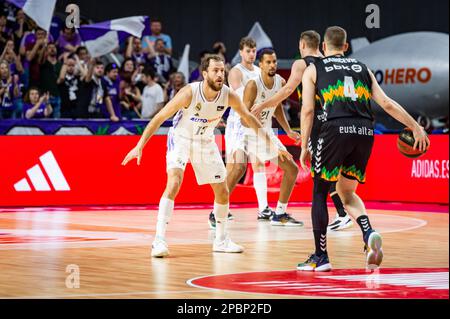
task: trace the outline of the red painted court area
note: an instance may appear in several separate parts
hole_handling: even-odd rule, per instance
[[[274,295],[288,295],[319,298],[319,297],[338,298],[413,299],[449,299],[449,268],[390,268],[388,269],[381,269],[374,272],[361,269],[339,269],[323,273],[292,271],[259,272],[253,273],[242,273],[226,275],[210,276],[194,279],[188,282],[190,285],[201,288]]]

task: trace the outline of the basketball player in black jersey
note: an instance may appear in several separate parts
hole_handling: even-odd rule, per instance
[[[394,118],[412,130],[416,141],[415,148],[425,151],[429,146],[430,142],[423,128],[399,104],[388,97],[379,86],[372,72],[362,63],[352,58],[345,58],[344,53],[348,48],[346,31],[339,27],[329,27],[325,34],[323,48],[326,57],[309,66],[305,71],[302,79],[303,87],[303,104],[301,113],[302,133],[302,145],[308,141],[313,125],[316,93],[322,101],[326,123],[322,124],[317,144],[313,171],[315,175],[312,212],[314,223],[320,227],[314,227],[316,251],[303,263],[298,265],[297,269],[305,271],[327,271],[331,269],[327,251],[327,234],[328,214],[326,200],[332,182],[337,182],[336,188],[348,212],[358,223],[362,231],[367,255],[366,260],[368,269],[379,267],[383,259],[382,240],[380,234],[373,230],[363,202],[356,194],[358,183],[366,183],[366,167],[371,154],[374,139],[373,116],[370,100],[372,99]],[[303,168],[307,169],[306,161],[310,156],[309,150],[303,147],[300,159]]]
[[[298,87],[300,105],[302,102],[302,86],[301,82],[303,74],[307,66],[316,62],[323,57],[319,49],[321,38],[319,34],[314,30],[310,30],[302,33],[300,37],[299,49],[302,59],[295,61],[292,67],[290,76],[286,85],[275,95],[263,103],[252,108],[252,113],[257,114],[271,105],[277,105],[288,98]],[[346,229],[352,226],[353,223],[349,215],[348,215],[336,190],[335,183],[330,186],[330,194],[337,211],[336,219],[327,228],[335,231]],[[314,148],[317,144],[320,128],[324,119],[323,110],[320,98],[316,97],[315,111],[312,131],[310,139],[308,142],[308,147],[312,155],[312,159],[314,162]]]

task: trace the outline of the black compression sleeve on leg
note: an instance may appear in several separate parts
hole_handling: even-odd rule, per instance
[[[325,181],[318,177],[314,179],[313,201],[312,208],[312,221],[315,240],[316,252],[317,255],[327,254],[326,245],[326,238],[327,228],[329,221],[328,211],[327,204],[327,197],[332,183]]]
[[[330,194],[337,211],[339,217],[345,217],[347,214],[347,212],[346,212],[343,204],[336,190],[336,183],[332,183],[331,187],[330,188]]]

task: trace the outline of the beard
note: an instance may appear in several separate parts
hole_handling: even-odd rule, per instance
[[[271,77],[275,77],[276,73],[276,71],[271,71],[267,74]]]
[[[221,90],[223,86],[223,82],[220,84],[218,84],[212,80],[207,78],[207,83],[209,87],[213,90],[217,92]]]

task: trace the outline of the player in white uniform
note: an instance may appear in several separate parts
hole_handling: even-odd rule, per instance
[[[263,163],[270,161],[275,162],[283,171],[283,177],[281,185],[279,200],[274,214],[271,219],[271,224],[275,226],[303,226],[303,222],[296,220],[286,212],[288,202],[296,182],[298,171],[298,167],[293,160],[287,161],[278,161],[278,157],[275,149],[270,149],[264,140],[260,139],[253,131],[246,127],[244,129],[244,136],[237,148],[248,155],[250,161],[253,162],[257,161]],[[285,84],[285,80],[280,76],[276,74],[277,68],[277,58],[275,52],[271,49],[266,49],[261,52],[259,65],[261,69],[260,74],[255,78],[249,81],[245,88],[243,102],[249,110],[256,104],[264,101],[277,93]],[[259,114],[259,119],[263,127],[263,130],[268,133],[273,143],[279,149],[287,150],[272,130],[272,118],[275,116],[280,125],[290,138],[299,143],[301,138],[299,133],[293,131],[286,119],[283,108],[281,104],[277,104],[267,108]],[[243,162],[235,165],[245,169],[247,163]]]
[[[217,221],[216,236],[213,246],[213,252],[238,253],[243,251],[242,247],[232,242],[226,234],[226,225],[229,208],[229,193],[226,181],[226,171],[218,148],[214,140],[214,129],[229,105],[269,144],[273,143],[268,135],[260,131],[261,125],[257,119],[250,113],[236,94],[232,93],[224,83],[225,68],[223,59],[215,54],[203,59],[201,67],[204,81],[190,84],[183,88],[149,123],[137,145],[128,153],[121,165],[124,165],[136,158],[139,166],[145,144],[164,122],[176,113],[168,139],[167,162],[167,172],[168,178],[166,188],[159,205],[158,219],[155,239],[152,246],[152,257],[163,257],[168,256],[169,252],[165,237],[167,226],[174,209],[174,201],[181,185],[187,161],[191,161],[199,185],[210,184],[215,194],[214,213]],[[279,150],[279,156],[284,159],[292,159],[291,155],[283,150]]]
[[[230,111],[225,132],[225,137],[227,161],[227,171],[228,177],[227,184],[231,193],[239,181],[235,176],[241,176],[245,173],[246,167],[243,170],[241,165],[234,165],[234,163],[238,163],[243,161],[245,156],[238,148],[244,136],[244,129],[241,122],[240,116],[232,110]],[[249,80],[259,75],[260,69],[254,63],[256,59],[256,42],[251,38],[246,37],[241,40],[239,45],[241,58],[241,62],[232,69],[229,74],[228,81],[231,89],[242,99],[245,86]],[[274,213],[268,205],[267,194],[267,180],[264,163],[257,161],[252,162],[254,186],[257,197],[259,209],[258,220],[268,220]],[[209,223],[213,229],[215,224],[214,216],[210,214]]]

